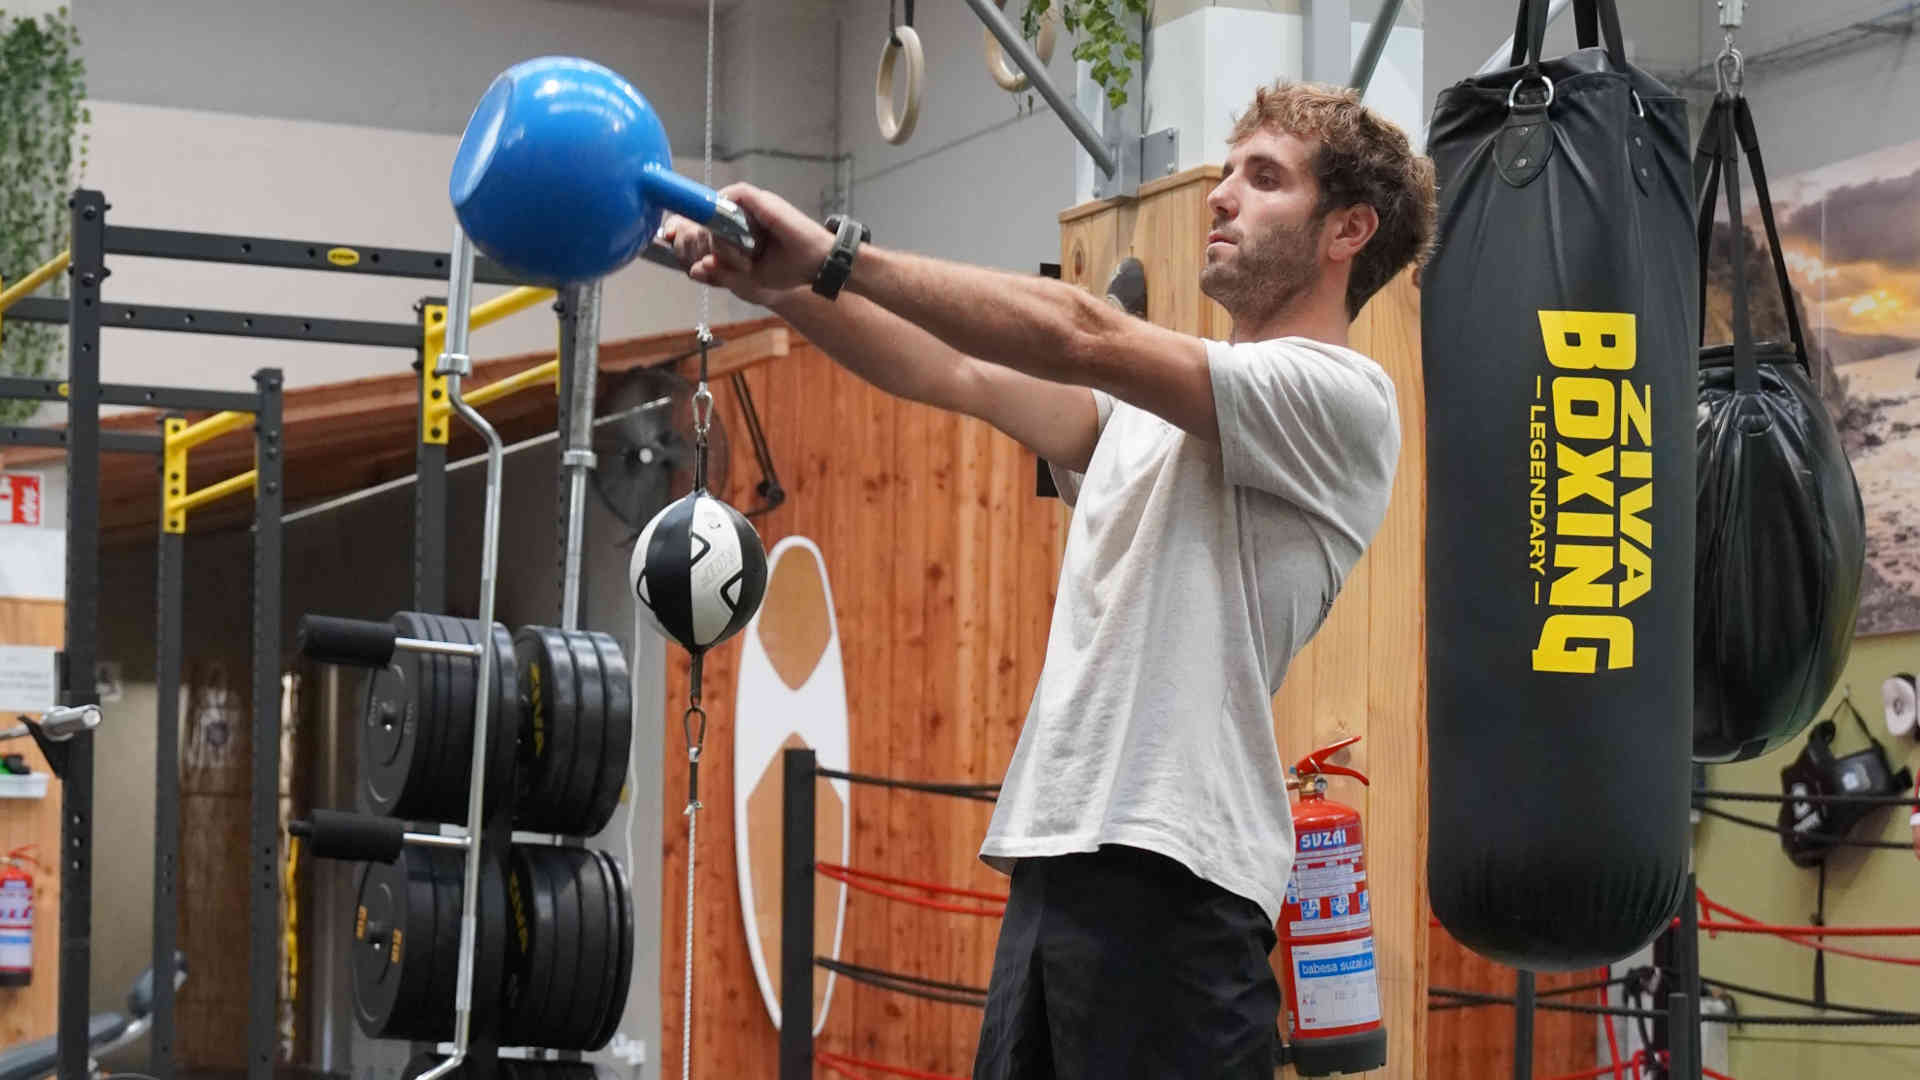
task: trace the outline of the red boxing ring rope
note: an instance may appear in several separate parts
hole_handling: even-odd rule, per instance
[[[895,901],[942,912],[997,918],[1004,916],[1004,907],[976,907],[933,900],[898,892],[868,883],[862,878],[874,875],[831,864],[816,864],[816,870],[820,875],[840,882],[854,889]],[[911,883],[916,887],[959,895],[977,895],[966,891],[948,889],[944,887]]]

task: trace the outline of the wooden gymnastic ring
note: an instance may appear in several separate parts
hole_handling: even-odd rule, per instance
[[[1008,60],[999,41],[990,30],[983,29],[986,62],[990,74],[997,85],[1011,93],[1026,89],[1029,84],[1028,77]],[[1049,63],[1054,49],[1055,14],[1050,4],[1043,18],[1034,50],[1042,63]],[[1005,0],[996,0],[997,4],[1004,10]]]
[[[883,52],[876,77],[876,114],[881,133],[888,143],[900,145],[909,139],[916,124],[925,82],[926,63],[921,42],[911,26],[902,25],[895,28]],[[906,57],[906,85],[904,106],[897,117],[894,110],[893,93],[896,61],[903,52]]]

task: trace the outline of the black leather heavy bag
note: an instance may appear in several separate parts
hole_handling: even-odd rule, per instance
[[[1694,758],[1718,762],[1750,759],[1776,749],[1805,729],[1838,680],[1853,639],[1865,559],[1863,502],[1837,430],[1812,382],[1804,339],[1780,245],[1754,126],[1745,97],[1717,96],[1701,136],[1695,168],[1704,328],[1714,213],[1718,194],[1724,187],[1731,221],[1741,221],[1739,164],[1743,149],[1751,169],[1791,341],[1755,343],[1744,229],[1731,233],[1729,305],[1733,343],[1702,349],[1698,377],[1697,442],[1698,491],[1694,645]]]
[[[1581,48],[1559,59],[1540,60],[1546,0],[1523,4],[1511,69],[1457,83],[1438,96],[1428,139],[1441,184],[1440,246],[1422,281],[1428,487],[1427,548],[1431,907],[1449,932],[1480,955],[1533,971],[1587,968],[1628,956],[1655,937],[1680,900],[1687,868],[1694,485],[1695,253],[1685,101],[1627,63],[1613,0],[1577,1]]]

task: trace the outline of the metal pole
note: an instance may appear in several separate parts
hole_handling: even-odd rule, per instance
[[[414,492],[413,569],[413,609],[425,612],[445,612],[447,601],[447,485],[446,470],[449,444],[427,440],[427,402],[422,390],[417,399],[416,466],[414,474],[418,482]],[[423,372],[439,358],[425,354],[424,346],[429,304],[423,303],[419,307],[422,346],[419,359]]]
[[[1673,992],[1668,998],[1669,1027],[1668,1058],[1665,1080],[1697,1080],[1701,1077],[1700,1062],[1694,1052],[1693,1039],[1686,1036],[1688,1031],[1697,1031],[1699,1027],[1694,998],[1685,992]]]
[[[470,238],[456,225],[454,238],[445,353],[438,360],[454,410],[486,441],[488,457],[482,543],[478,621],[489,642],[494,619],[503,448],[499,433],[462,397],[461,385],[473,366],[467,351],[474,255]],[[456,988],[453,1054],[417,1079],[437,1080],[457,1069],[466,1058],[472,1038],[474,972],[476,957],[485,784],[490,747],[489,716],[495,670],[494,649],[482,647],[476,689],[464,867],[464,880]]]
[[[588,475],[597,465],[592,447],[602,283],[598,280],[575,290],[575,310],[569,312],[568,327],[574,341],[568,378],[567,445],[562,456],[562,466],[567,472],[567,508],[563,574],[562,629],[578,629],[584,535],[584,509]]]
[[[1349,86],[1364,97],[1403,4],[1403,0],[1384,0],[1354,62]]]
[[[177,868],[180,839],[178,754],[179,702],[182,658],[183,534],[169,532],[162,521],[158,530],[156,646],[157,722],[155,768],[155,840],[152,972],[153,978],[149,1073],[157,1080],[170,1080],[173,1074],[174,996],[174,953],[177,941]]]
[[[66,598],[62,705],[98,704],[95,672],[99,591],[100,297],[104,276],[105,198],[99,191],[79,189],[71,200],[70,243],[68,470]],[[61,1077],[85,1077],[89,1069],[90,965],[94,736],[84,732],[69,742],[67,768],[63,776],[60,852],[60,954],[58,980],[58,1072]]]
[[[1516,1080],[1531,1080],[1533,1074],[1532,1061],[1533,1055],[1536,988],[1536,980],[1533,972],[1525,970],[1516,971],[1515,1038],[1515,1053],[1512,1076]]]
[[[809,1080],[813,1074],[813,1047],[812,1043],[814,950],[816,755],[812,749],[789,749],[784,752],[783,796],[781,996],[779,1080]]]
[[[1004,52],[1027,76],[1031,84],[1063,122],[1105,176],[1112,177],[1119,168],[1118,158],[1113,148],[1106,144],[1087,117],[1054,84],[1044,66],[993,0],[967,0],[968,4],[1001,45]]]
[[[1476,72],[1477,77],[1491,74],[1509,66],[1515,39],[1513,35],[1509,35],[1504,44],[1491,54],[1487,60]],[[1572,4],[1574,0],[1551,0],[1546,18],[1546,23],[1549,28]]]
[[[282,904],[279,847],[279,799],[282,684],[281,539],[282,474],[281,433],[281,371],[264,367],[253,374],[260,403],[255,415],[256,471],[252,606],[253,724],[251,814],[251,847],[255,871],[251,888],[248,1035],[250,1080],[272,1080],[276,1053]]]
[[[1684,1080],[1699,1080],[1703,1049],[1701,1027],[1699,1020],[1701,996],[1699,940],[1699,906],[1697,902],[1697,877],[1690,871],[1683,900],[1675,952],[1677,958],[1678,992],[1686,997],[1688,1004],[1688,1021],[1683,1027],[1670,1025],[1669,1032],[1678,1032],[1669,1039],[1676,1055],[1683,1045],[1689,1054],[1690,1067],[1684,1072],[1677,1064],[1671,1074]]]

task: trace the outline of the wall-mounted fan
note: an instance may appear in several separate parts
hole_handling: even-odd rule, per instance
[[[659,367],[635,369],[627,374],[603,403],[600,421],[595,424],[593,447],[596,458],[592,481],[600,500],[615,516],[637,532],[665,505],[692,490],[694,479],[694,385],[671,371]],[[716,409],[709,426],[707,487],[714,492],[726,492],[730,452],[727,434]]]

